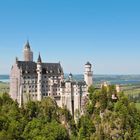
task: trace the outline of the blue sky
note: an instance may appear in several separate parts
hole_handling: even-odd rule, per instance
[[[29,39],[31,47],[34,52],[34,59],[36,62],[38,53],[41,52],[42,60],[46,62],[58,62],[60,61],[66,73],[72,72],[73,73],[83,73],[84,70],[83,65],[89,60],[93,65],[93,70],[95,74],[140,74],[140,7],[140,0],[0,0],[0,74],[9,74],[11,66],[14,62],[16,55],[21,59],[24,45],[27,39]]]

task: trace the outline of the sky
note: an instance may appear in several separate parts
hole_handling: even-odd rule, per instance
[[[80,74],[84,72],[84,64],[88,61],[92,62],[94,74],[140,74],[140,7],[140,0],[0,0],[0,74],[9,74],[12,64],[14,64],[16,55],[21,60],[23,60],[23,49],[27,40],[29,40],[32,50],[34,53],[34,61],[37,61],[38,53],[40,52],[43,62],[58,62],[60,61],[65,73],[69,73]]]

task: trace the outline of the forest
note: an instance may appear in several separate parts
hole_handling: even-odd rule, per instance
[[[79,115],[78,120],[75,122],[74,118],[66,108],[62,108],[58,107],[55,101],[51,97],[44,98],[41,102],[35,101],[30,100],[20,108],[17,102],[12,100],[9,95],[5,93],[0,95],[0,140],[140,140],[140,111],[136,109],[135,103],[130,100],[126,95],[125,97],[124,92],[116,93],[115,86],[111,85],[107,87],[102,87],[102,89],[97,89],[91,86],[89,89],[89,93],[87,102],[85,104],[84,111],[84,115]],[[116,95],[116,99],[112,99],[112,95]]]

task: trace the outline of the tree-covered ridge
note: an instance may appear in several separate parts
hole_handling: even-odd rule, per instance
[[[112,139],[119,140],[117,139],[124,140],[122,139],[129,140],[136,140],[140,139],[140,113],[136,108],[134,103],[129,101],[127,97],[125,96],[124,96],[123,92],[117,93],[115,89],[115,86],[107,86],[109,87],[104,87],[103,86],[101,90],[96,90],[92,87],[90,87],[89,92],[90,92],[89,97],[89,101],[87,105],[87,111],[85,117],[87,117],[93,122],[96,131],[90,135],[91,136],[85,139],[95,139],[104,140],[104,139],[108,140]],[[117,99],[112,99],[112,95],[116,95]],[[83,138],[85,138],[84,135]]]
[[[48,97],[49,98],[44,99],[40,102],[36,102],[30,101],[25,105],[20,108],[16,101],[13,101],[7,94],[3,94],[0,98],[0,140],[14,140],[12,139],[19,140],[70,140],[68,139],[77,140],[119,140],[117,139],[124,140],[136,140],[140,139],[140,112],[136,108],[134,103],[129,101],[127,97],[122,94],[124,93],[117,93],[114,86],[110,86],[106,87],[102,87],[102,89],[94,89],[94,87],[89,87],[89,93],[88,100],[85,106],[85,115],[81,116],[76,123],[70,113],[66,108],[59,108],[54,100]],[[112,95],[115,95],[116,99],[112,98]]]
[[[56,140],[65,140],[69,139],[69,137],[68,132],[66,128],[62,123],[61,125],[60,119],[63,115],[62,110],[58,108],[55,102],[50,98],[45,99],[41,102],[37,102],[29,101],[26,105],[25,107],[19,108],[17,103],[12,100],[8,95],[9,94],[3,94],[3,95],[0,99],[0,140],[14,140],[12,139],[21,140]],[[68,112],[67,110],[64,112]]]

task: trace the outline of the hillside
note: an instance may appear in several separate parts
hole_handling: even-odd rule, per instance
[[[103,87],[101,90],[90,87],[89,92],[90,92],[89,96],[89,100],[85,101],[84,111],[84,115],[80,116],[78,115],[78,119],[76,123],[73,118],[69,112],[66,108],[59,108],[53,99],[49,98],[49,97],[45,99],[40,102],[34,102],[29,100],[27,104],[19,108],[17,103],[12,100],[7,94],[3,94],[0,98],[0,125],[1,123],[0,132],[0,139],[2,140],[6,139],[7,140],[13,139],[22,140],[31,140],[29,139],[38,140],[78,140],[106,140],[110,139],[115,140],[120,139],[125,139],[138,140],[140,137],[140,112],[136,109],[135,104],[128,99],[123,93],[116,93],[115,86],[108,86],[107,88]],[[115,95],[116,97],[114,100],[111,95]]]
[[[0,93],[9,93],[9,83],[1,82],[0,83]]]

